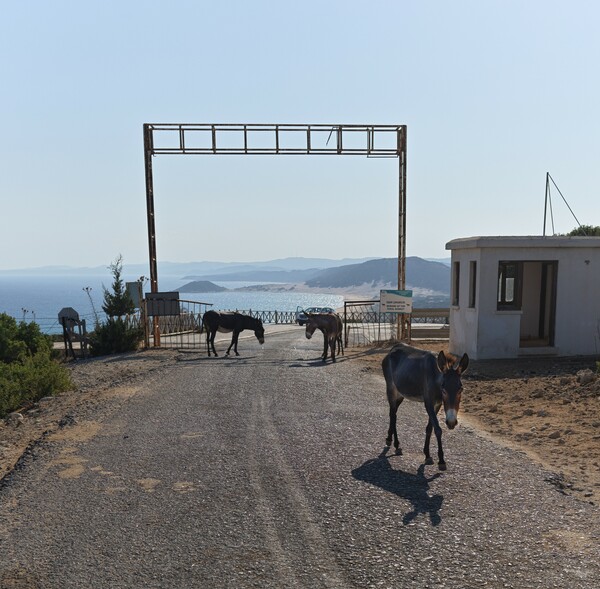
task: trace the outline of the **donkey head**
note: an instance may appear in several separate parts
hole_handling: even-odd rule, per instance
[[[264,339],[265,331],[261,320],[259,320],[257,325],[254,331],[256,337],[261,345],[264,344]]]
[[[317,324],[312,314],[308,313],[306,313],[307,319],[305,331],[305,335],[307,339],[311,339],[312,336],[317,328]]]
[[[439,369],[442,373],[442,383],[441,388],[442,398],[446,419],[446,424],[449,429],[454,429],[458,422],[457,418],[459,409],[462,391],[461,375],[466,371],[469,363],[469,356],[465,353],[456,365],[457,359],[455,356],[440,351],[437,358],[437,364]]]

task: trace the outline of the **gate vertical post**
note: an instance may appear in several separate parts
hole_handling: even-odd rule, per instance
[[[153,144],[152,129],[150,124],[143,124],[145,173],[146,197],[148,235],[150,274],[150,285],[152,294],[158,292],[157,262],[156,245],[155,216],[154,204],[153,183],[152,164]],[[154,347],[160,347],[160,335],[157,318],[155,317],[153,322],[154,330]],[[146,314],[146,321],[150,320]]]
[[[399,168],[399,181],[398,185],[399,193],[399,212],[398,235],[398,290],[404,290],[406,283],[406,185],[407,153],[407,126],[401,126],[397,132],[397,141]],[[397,324],[397,335],[398,339],[405,339],[407,334],[406,323],[406,319],[404,314],[399,314]]]

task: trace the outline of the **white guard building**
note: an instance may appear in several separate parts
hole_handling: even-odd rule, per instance
[[[474,359],[509,358],[530,355],[548,355],[567,356],[600,354],[600,237],[562,237],[510,236],[506,237],[475,237],[456,239],[446,244],[446,249],[451,251],[452,276],[450,322],[450,349],[458,353],[466,352]]]

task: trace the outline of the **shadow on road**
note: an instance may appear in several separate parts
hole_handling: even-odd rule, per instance
[[[355,479],[374,485],[405,499],[411,502],[413,510],[404,515],[402,524],[407,525],[420,514],[427,514],[433,526],[439,525],[442,519],[439,512],[444,499],[442,495],[428,495],[429,483],[439,477],[441,473],[436,473],[429,477],[425,477],[425,464],[420,465],[415,475],[401,470],[395,470],[390,463],[387,453],[389,448],[385,447],[377,458],[369,460],[359,467],[353,470],[352,474]]]

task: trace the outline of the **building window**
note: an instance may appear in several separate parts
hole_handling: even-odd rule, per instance
[[[498,268],[498,287],[497,310],[521,310],[522,275],[522,262],[512,262],[500,261]]]
[[[452,289],[452,306],[459,306],[459,295],[460,273],[460,262],[453,262]]]
[[[477,280],[476,276],[477,272],[477,261],[470,261],[469,286],[469,308],[475,308],[476,304],[476,294]]]

